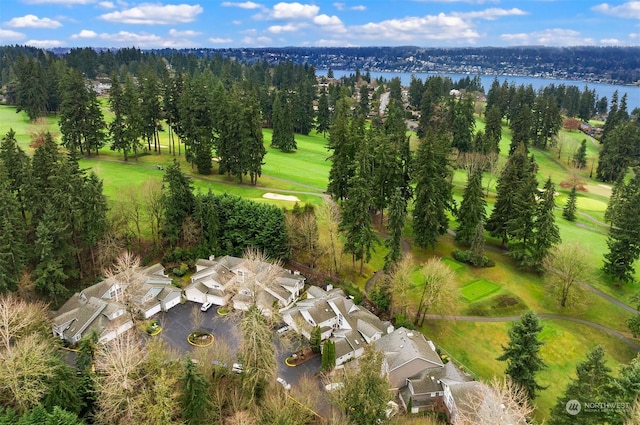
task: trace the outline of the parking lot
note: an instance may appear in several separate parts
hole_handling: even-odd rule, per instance
[[[158,320],[163,328],[162,333],[158,336],[165,340],[170,346],[182,352],[190,352],[195,348],[187,342],[187,335],[194,330],[191,317],[191,312],[194,306],[199,308],[200,304],[188,302],[177,305],[167,312],[160,313],[153,318]],[[278,369],[277,374],[293,386],[297,386],[302,376],[314,376],[320,369],[321,360],[319,356],[295,367],[290,367],[285,364],[285,360],[293,351],[291,344],[287,342],[286,337],[280,335],[274,330],[273,335]],[[227,341],[233,353],[237,354],[240,342],[239,319],[238,315],[220,316],[217,313],[218,306],[213,306],[207,311],[201,313],[203,318],[202,329],[213,334],[215,339]]]

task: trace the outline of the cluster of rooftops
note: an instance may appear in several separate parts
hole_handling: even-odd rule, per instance
[[[443,362],[434,344],[418,332],[401,327],[397,329],[388,321],[384,321],[365,308],[358,305],[339,288],[310,286],[305,289],[305,277],[296,271],[291,271],[270,263],[228,256],[212,257],[196,261],[196,270],[184,290],[172,285],[172,279],[166,275],[163,266],[159,264],[112,276],[75,294],[57,311],[52,313],[52,330],[54,335],[74,344],[92,330],[96,331],[100,342],[107,342],[133,327],[134,316],[149,318],[162,311],[167,311],[182,301],[232,307],[237,310],[246,310],[255,303],[265,315],[279,314],[290,328],[309,339],[314,328],[319,326],[322,340],[333,340],[336,348],[336,367],[342,367],[363,354],[366,345],[375,343],[375,348],[384,354],[383,371],[389,379],[391,390],[398,395],[405,408],[417,412],[425,410],[444,410],[453,422],[461,408],[460,397],[473,393],[490,394],[486,386],[462,372],[451,362]]]

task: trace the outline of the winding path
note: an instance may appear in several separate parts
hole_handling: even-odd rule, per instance
[[[636,351],[640,353],[640,345],[619,331],[611,329],[599,324],[581,319],[569,316],[554,314],[540,313],[536,315],[541,319],[562,320],[585,325],[597,329],[605,333],[618,339]],[[483,323],[502,322],[510,322],[520,320],[521,316],[488,317],[476,316],[442,315],[427,314],[424,318],[431,320],[445,320],[454,321],[477,322]]]

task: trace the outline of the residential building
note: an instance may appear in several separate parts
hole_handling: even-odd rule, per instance
[[[161,311],[167,311],[181,301],[181,290],[173,286],[170,278],[164,274],[164,269],[160,263],[152,266],[136,270],[132,273],[123,273],[110,277],[75,294],[57,311],[52,314],[52,330],[54,335],[67,341],[72,344],[76,343],[85,335],[92,331],[96,331],[100,342],[106,342],[133,327],[132,315],[138,315],[144,318],[148,318]]]
[[[210,302],[219,306],[229,305],[235,309],[246,311],[254,302],[266,315],[270,315],[273,309],[280,310],[289,306],[297,299],[304,288],[305,277],[296,271],[291,271],[270,263],[228,256],[217,258],[213,257],[198,260],[196,264],[196,272],[191,278],[191,282],[185,289],[186,298],[191,301],[199,303]]]
[[[340,366],[347,361],[359,357],[363,354],[365,345],[376,341],[394,329],[390,322],[381,320],[374,314],[362,307],[355,304],[353,300],[345,294],[343,290],[330,287],[326,290],[313,286],[308,288],[305,299],[299,301],[292,307],[282,311],[283,321],[300,334],[310,339],[312,329],[316,326],[320,327],[322,340],[332,339],[336,346],[336,366]]]

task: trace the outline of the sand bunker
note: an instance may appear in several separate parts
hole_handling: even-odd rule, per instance
[[[289,201],[294,202],[298,202],[300,201],[298,197],[289,195],[284,195],[273,193],[264,193],[263,198],[278,200]]]

